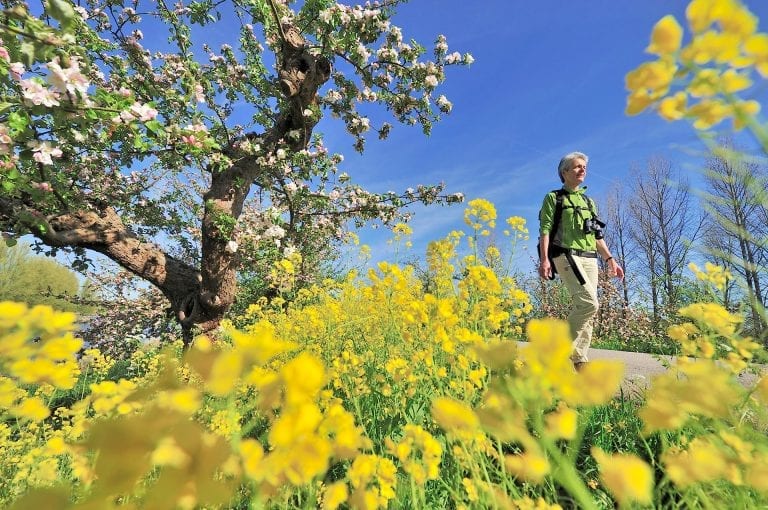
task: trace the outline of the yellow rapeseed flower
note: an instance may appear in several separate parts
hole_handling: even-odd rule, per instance
[[[286,393],[285,397],[286,401],[289,405],[315,399],[326,382],[325,369],[321,361],[307,352],[303,352],[295,358],[287,363],[281,370],[281,374],[284,380]]]
[[[187,387],[177,390],[169,390],[158,392],[157,401],[160,406],[187,414],[191,414],[195,412],[200,408],[201,402],[201,397],[199,391],[191,387]]]
[[[731,94],[745,90],[754,84],[748,75],[739,72],[733,69],[727,69],[720,77],[720,88],[724,94]]]
[[[608,489],[621,504],[626,504],[634,502],[644,505],[651,504],[653,495],[653,473],[649,465],[637,456],[630,454],[607,454],[598,447],[593,447],[590,452],[598,464],[603,482]]]
[[[277,355],[294,350],[297,344],[280,340],[276,336],[276,328],[270,321],[263,319],[249,326],[246,332],[242,332],[234,329],[227,330],[227,334],[232,338],[233,344],[237,350],[241,352],[243,356],[257,365],[261,366],[266,364]]]
[[[723,418],[728,416],[731,410],[731,403],[739,401],[741,389],[735,385],[729,373],[718,367],[712,360],[699,360],[695,362],[677,365],[676,369],[656,377],[648,391],[645,404],[638,413],[645,425],[645,433],[665,429],[676,429],[684,425],[692,415],[698,415],[715,418]]]
[[[151,455],[151,462],[157,466],[171,466],[179,468],[186,466],[190,460],[189,456],[177,443],[173,437],[164,437],[159,442],[157,446]]]
[[[464,222],[474,230],[481,230],[486,227],[494,229],[497,216],[496,207],[488,200],[478,198],[468,202],[464,215]]]
[[[648,97],[654,100],[660,98],[666,93],[670,86],[677,70],[677,66],[673,62],[666,60],[658,60],[644,63],[634,70],[626,74],[625,81],[625,85],[628,90],[634,92],[644,90],[648,92]]]
[[[631,116],[641,113],[651,105],[654,103],[655,99],[651,97],[646,89],[632,90],[627,99],[627,104],[625,110],[626,114]]]
[[[307,436],[295,441],[288,449],[276,450],[270,453],[276,465],[282,467],[285,475],[289,482],[297,486],[306,484],[327,471],[332,450],[329,441],[317,436]]]
[[[730,313],[722,305],[715,303],[695,303],[682,308],[678,312],[680,316],[689,318],[698,322],[700,327],[710,329],[723,336],[730,336],[734,334],[737,326],[744,320],[740,315]]]
[[[758,23],[757,17],[744,7],[740,2],[732,0],[726,1],[721,1],[715,10],[715,14],[723,31],[728,33],[737,35],[742,41],[752,35],[756,31]]]
[[[9,408],[18,400],[24,397],[27,393],[16,385],[12,379],[0,376],[0,408]]]
[[[546,431],[549,436],[558,439],[565,439],[570,440],[576,437],[578,418],[578,413],[573,409],[566,407],[562,407],[555,411],[546,415]]]
[[[672,121],[682,119],[686,113],[687,101],[687,94],[684,92],[679,92],[674,95],[669,97],[666,97],[659,102],[658,111],[660,116],[666,120]]]
[[[387,507],[389,501],[395,497],[395,492],[397,469],[392,461],[386,458],[368,454],[364,454],[355,458],[347,474],[354,492],[350,498],[353,507],[373,510]]]
[[[688,111],[689,115],[695,119],[693,124],[694,128],[701,130],[707,129],[721,122],[729,116],[732,111],[730,107],[720,100],[714,99],[705,99],[690,107]]]
[[[617,393],[624,377],[625,367],[624,362],[605,360],[595,360],[586,365],[579,373],[575,383],[575,393],[566,396],[566,401],[574,405],[598,405],[606,403]]]
[[[50,411],[43,401],[38,397],[31,397],[25,399],[11,409],[11,413],[15,416],[23,420],[29,420],[37,422],[46,418],[50,415]]]
[[[705,438],[701,437],[693,439],[685,449],[675,448],[662,453],[661,459],[668,477],[679,487],[686,487],[697,482],[710,481],[725,477],[728,469],[728,465],[720,448]]]
[[[755,456],[747,466],[745,471],[745,481],[751,486],[765,494],[768,494],[768,452],[762,452]]]
[[[282,413],[272,427],[269,433],[269,440],[271,444],[277,447],[288,447],[296,440],[308,435],[313,435],[317,429],[322,420],[323,416],[316,404],[307,402]]]
[[[467,495],[467,499],[471,502],[479,501],[479,494],[478,489],[475,483],[470,479],[465,477],[462,481],[462,485]]]
[[[513,475],[531,483],[538,484],[542,483],[544,479],[550,472],[551,466],[546,456],[536,448],[521,454],[505,456],[504,461],[505,468]]]
[[[686,16],[690,27],[693,32],[698,33],[708,29],[718,18],[717,14],[725,10],[733,5],[732,0],[691,0],[686,9]]]
[[[95,412],[102,414],[106,414],[117,409],[120,414],[127,414],[120,412],[119,407],[125,404],[125,402],[133,393],[137,387],[136,383],[132,381],[121,378],[118,382],[110,381],[105,381],[98,383],[90,384],[92,399],[92,406]]]
[[[755,392],[758,397],[764,404],[768,405],[768,375],[761,377],[755,386]]]
[[[70,333],[49,340],[42,345],[39,351],[40,355],[48,358],[54,361],[60,361],[72,359],[75,354],[79,351],[83,344],[83,340],[75,337]]]
[[[264,474],[262,462],[264,457],[264,451],[261,445],[258,441],[248,438],[250,439],[244,439],[240,444],[240,454],[242,458],[244,473],[249,477],[255,480],[261,480]]]
[[[738,101],[733,104],[733,111],[734,115],[733,124],[734,131],[741,131],[761,110],[761,104],[754,100],[749,100],[745,101]]]
[[[234,350],[228,350],[220,353],[215,360],[211,369],[210,374],[206,383],[206,389],[212,394],[216,396],[225,396],[231,393],[240,378],[243,366],[243,361],[241,352]]]
[[[647,52],[658,55],[665,55],[673,53],[680,49],[683,33],[682,28],[673,15],[668,15],[663,18],[654,26],[651,37],[651,43],[646,49]]]
[[[433,401],[431,411],[433,417],[439,426],[448,432],[463,433],[472,433],[479,429],[479,420],[477,416],[471,408],[465,404],[446,397],[439,397]]]
[[[743,47],[746,54],[750,56],[754,61],[755,70],[764,78],[768,78],[768,34],[763,33],[759,33],[748,38]]]
[[[323,493],[321,510],[335,510],[349,498],[349,492],[346,483],[342,481],[339,481],[327,486]]]

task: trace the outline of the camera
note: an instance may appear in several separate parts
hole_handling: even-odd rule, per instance
[[[583,230],[585,234],[594,234],[596,239],[603,239],[604,237],[603,229],[606,225],[605,223],[596,218],[590,218],[584,220]]]

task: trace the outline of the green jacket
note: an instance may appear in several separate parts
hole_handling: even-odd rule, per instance
[[[561,247],[589,251],[596,251],[596,241],[594,233],[585,234],[583,228],[585,219],[593,217],[585,198],[586,187],[581,187],[575,191],[565,190],[569,192],[563,198],[563,209],[558,231],[552,234],[554,244]],[[556,205],[556,196],[555,192],[550,192],[545,197],[539,213],[540,227],[539,231],[541,235],[549,234],[553,224]],[[596,204],[592,201],[595,218],[597,214]]]

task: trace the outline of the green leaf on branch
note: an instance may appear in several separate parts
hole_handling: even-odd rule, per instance
[[[13,167],[15,168],[10,169],[6,175],[4,176],[10,181],[14,181],[18,179],[21,175],[17,168]]]
[[[29,118],[25,115],[23,115],[18,112],[13,112],[8,115],[7,125],[11,128],[12,132],[17,133],[23,132],[27,129]]]
[[[45,4],[47,13],[59,22],[62,30],[66,31],[73,26],[76,15],[71,3],[67,0],[46,0]]]
[[[164,135],[165,133],[164,127],[162,123],[156,120],[152,120],[145,122],[145,126],[148,132],[152,133],[152,134],[157,136]]]
[[[23,41],[20,45],[21,62],[28,68],[32,67],[35,61],[36,47],[34,43],[29,41]]]

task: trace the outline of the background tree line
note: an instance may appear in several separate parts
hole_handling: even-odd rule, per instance
[[[0,301],[8,300],[26,303],[32,305],[43,304],[51,306],[59,310],[87,313],[92,309],[88,306],[82,303],[93,295],[93,290],[89,282],[81,283],[75,272],[48,257],[33,255],[29,245],[21,243],[9,248],[4,242],[0,242]]]

